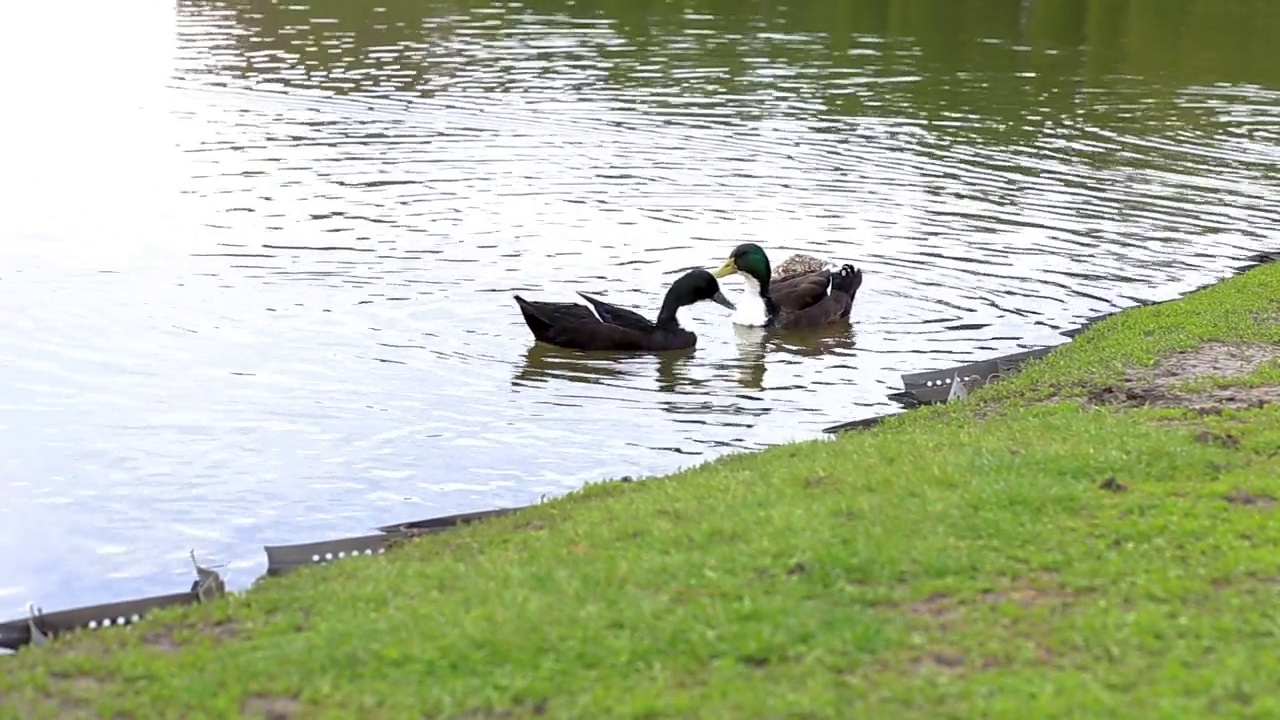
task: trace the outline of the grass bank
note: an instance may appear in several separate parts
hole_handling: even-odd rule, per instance
[[[0,717],[75,717],[652,718],[1239,717],[1280,715],[1277,584],[1280,580],[1280,406],[1264,404],[1280,394],[1280,266],[1265,266],[1176,302],[1129,311],[1103,322],[1023,373],[954,405],[913,411],[866,432],[731,457],[663,479],[600,485],[509,517],[408,543],[383,557],[299,571],[222,602],[158,613],[132,630],[83,634],[9,659],[0,682]]]

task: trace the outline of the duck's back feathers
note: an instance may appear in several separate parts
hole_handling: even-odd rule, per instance
[[[692,347],[696,344],[696,335],[677,326],[660,328],[636,313],[587,297],[597,309],[595,313],[585,305],[573,303],[530,301],[516,295],[515,298],[527,326],[538,341],[564,348],[587,351],[661,351]]]
[[[770,282],[769,294],[781,311],[802,311],[820,302],[828,296],[832,283],[832,274],[826,270],[791,276],[780,281]]]
[[[579,293],[591,307],[574,303],[528,301],[518,295],[514,296],[527,325],[538,341],[569,349],[588,350],[661,352],[696,347],[696,335],[680,327],[677,318],[678,309],[706,300],[713,301],[732,310],[734,305],[725,299],[713,274],[700,267],[684,273],[672,283],[664,297],[656,322],[652,322],[637,313]]]
[[[574,303],[529,301],[517,295],[515,299],[527,325],[537,340],[564,348],[588,351],[605,350],[618,350],[622,351],[664,349],[686,346],[684,335],[692,335],[677,328],[670,332],[654,333],[652,323],[647,333],[623,326],[602,321],[608,310],[599,317],[586,306]],[[622,314],[630,312],[611,306],[614,314]],[[630,313],[634,318],[644,319],[634,313]]]
[[[550,338],[556,326],[576,325],[582,323],[599,322],[587,307],[572,303],[544,302],[526,300],[518,295],[514,295],[515,299],[526,324],[537,339],[546,342],[551,342]]]
[[[582,292],[577,293],[590,303],[601,320],[606,323],[642,332],[652,332],[656,326],[652,322],[635,312],[594,298]]]
[[[834,266],[810,255],[799,253],[791,256],[777,267],[773,274],[772,282],[788,279],[798,275],[805,275],[833,270]]]
[[[822,271],[788,278],[778,287],[771,285],[770,294],[780,309],[773,322],[774,327],[785,328],[816,327],[848,318],[851,312],[853,301],[862,281],[862,273],[851,265],[846,264],[837,272]]]

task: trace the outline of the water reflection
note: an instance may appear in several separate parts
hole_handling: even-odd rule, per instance
[[[712,373],[709,377],[699,378],[692,373],[698,351],[693,348],[662,353],[646,354],[578,351],[560,348],[539,342],[532,342],[512,381],[513,388],[534,388],[556,381],[601,385],[640,387],[648,386],[665,393],[687,393],[711,386],[734,384],[741,390],[762,392],[768,359],[777,362],[800,362],[804,359],[824,356],[830,358],[853,357],[858,340],[851,322],[844,321],[819,328],[792,329],[783,331],[732,325],[738,353],[737,358],[704,364],[700,369]]]
[[[561,348],[532,340],[523,362],[512,381],[514,387],[533,387],[557,380],[577,383],[649,386],[664,392],[678,392],[680,388],[697,386],[700,382],[691,378],[686,369],[696,353],[696,348],[649,354],[581,351]]]
[[[857,335],[852,321],[844,320],[824,326],[813,328],[801,328],[783,331],[773,331],[770,335],[770,351],[783,353],[801,357],[815,357],[822,356],[836,358],[853,356],[857,343]]]
[[[736,366],[737,370],[737,382],[745,389],[755,391],[763,390],[766,368],[765,357],[767,353],[766,345],[770,334],[765,328],[734,325],[733,329],[738,348],[739,356]]]
[[[737,373],[737,382],[744,390],[764,390],[764,381],[767,365],[766,358],[775,363],[803,364],[805,358],[825,357],[832,362],[841,357],[853,358],[857,344],[857,336],[852,321],[845,320],[820,327],[779,330],[733,325],[739,356],[733,367]]]

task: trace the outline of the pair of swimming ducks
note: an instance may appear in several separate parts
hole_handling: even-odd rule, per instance
[[[848,318],[863,273],[847,263],[835,271],[811,256],[797,255],[785,261],[772,276],[769,259],[760,245],[749,243],[738,246],[715,274],[702,269],[692,270],[675,281],[667,292],[655,323],[630,310],[579,293],[589,304],[531,301],[515,296],[525,321],[537,340],[564,348],[591,351],[661,351],[694,347],[697,335],[680,327],[675,314],[682,307],[709,300],[735,311],[734,324],[785,329],[818,327]],[[734,274],[742,275],[748,288],[737,306],[724,297],[716,280]]]

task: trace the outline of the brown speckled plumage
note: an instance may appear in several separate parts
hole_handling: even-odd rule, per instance
[[[826,269],[826,263],[813,256],[802,254],[795,254],[779,265],[773,274],[772,279],[774,281],[794,275],[816,272]]]

